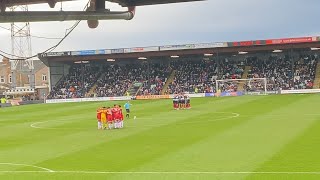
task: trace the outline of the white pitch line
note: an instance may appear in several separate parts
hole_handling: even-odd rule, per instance
[[[293,115],[291,114],[289,115],[285,114],[265,114],[267,115],[262,115],[262,117],[289,117]],[[299,115],[295,115],[298,116],[320,116],[320,114],[297,114]],[[255,115],[249,114],[241,114],[242,117],[260,117]],[[293,116],[295,116],[294,113]]]
[[[142,125],[138,127],[155,127],[169,125],[175,125],[192,124],[196,123],[198,124],[210,122],[219,121],[229,119],[236,118],[240,116],[240,114],[236,113],[229,113],[234,115],[235,116],[225,117],[214,119],[203,121],[192,121],[182,122],[178,122],[174,124],[175,123],[171,124],[164,124],[158,123],[160,124],[146,125]],[[127,127],[137,127],[135,126],[124,126]],[[222,113],[224,112],[220,112],[218,113]]]
[[[225,117],[203,121],[192,121],[182,122],[174,124],[172,125],[178,125],[189,124],[198,123],[196,124],[202,123],[218,121],[235,118],[239,117],[240,115],[239,113],[229,112],[214,112],[217,114],[231,114],[234,116]],[[47,120],[49,121],[44,121],[36,122],[30,125],[30,127],[38,129],[44,129],[55,130],[60,129],[60,130],[79,129],[88,129],[86,128],[54,128],[37,126],[37,125],[46,123],[52,121],[65,121],[63,120]],[[268,115],[262,115],[265,117],[288,117],[288,115],[274,114],[275,115],[272,114]],[[139,127],[156,127],[164,125],[168,125],[167,124],[163,124],[159,123],[160,124],[141,125]],[[257,115],[241,114],[241,117],[253,117]],[[320,114],[302,114],[302,116],[320,116]],[[153,118],[138,118],[135,120],[144,119],[155,119]],[[133,128],[131,127],[136,127],[138,126],[132,126],[128,125],[130,126],[124,126],[126,127]]]
[[[234,116],[224,117],[222,117],[220,118],[203,121],[194,121],[180,122],[180,123],[178,122],[175,124],[172,125],[178,125],[189,124],[198,123],[196,124],[202,123],[218,121],[235,118],[239,117],[240,115],[239,113],[225,112],[214,112],[217,114],[230,114]],[[59,129],[88,129],[86,128],[57,128],[43,127],[37,126],[37,125],[45,123],[52,121],[63,121],[61,120],[47,120],[49,121],[44,121],[36,122],[31,124],[30,127],[38,129],[50,129],[54,130]],[[168,124],[164,124],[158,123],[160,124],[142,125],[138,126],[141,127],[156,127],[165,125],[169,125]],[[127,127],[138,127],[136,126],[124,126]],[[138,117],[137,119],[139,119]],[[150,119],[152,119],[151,117]]]
[[[51,120],[47,121],[43,121],[34,123],[29,126],[33,128],[37,128],[41,129],[41,127],[36,126],[36,125],[48,122]]]
[[[37,126],[37,125],[45,123],[52,121],[60,121],[60,120],[47,120],[49,121],[44,121],[32,123],[30,126],[30,127],[38,129],[51,129],[55,130],[53,129],[66,129],[64,130],[73,129],[86,129],[84,128],[52,128],[48,127],[48,128],[47,127],[43,127]],[[61,122],[62,121],[64,120],[61,120]]]
[[[195,172],[189,171],[191,172],[185,171],[186,172],[164,171],[132,171],[0,171],[0,173],[61,173],[80,174],[311,174],[320,175],[320,172],[272,172],[269,171],[265,172],[253,172],[239,171],[231,172],[233,171],[228,172],[228,171],[221,172],[217,171],[218,172],[213,171]]]
[[[30,167],[32,167],[37,169],[46,170],[44,171],[40,171],[43,172],[54,172],[53,170],[46,168],[38,166],[25,164],[15,163],[0,163],[0,165],[15,166]],[[2,171],[0,171],[0,172],[4,172]]]

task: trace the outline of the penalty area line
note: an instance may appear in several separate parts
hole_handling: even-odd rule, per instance
[[[176,171],[178,172],[170,171],[135,171],[137,172],[131,171],[0,171],[0,173],[51,173],[61,173],[80,174],[214,174],[212,175],[217,174],[311,174],[320,175],[320,172],[272,172],[239,172],[241,171],[235,172],[216,172],[212,171],[196,172],[189,172],[187,171],[183,172]]]

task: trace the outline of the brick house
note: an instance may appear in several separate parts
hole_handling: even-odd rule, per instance
[[[48,73],[49,75],[48,67],[40,61],[34,61],[35,81],[35,86],[48,86],[49,80]],[[0,89],[4,89],[5,87],[9,88],[11,87],[12,79],[11,68],[10,63],[8,59],[3,59],[0,63]],[[17,87],[25,87],[29,86],[29,81],[30,71],[27,66],[22,65],[18,65],[17,70],[18,68],[18,72],[16,74],[16,81]]]

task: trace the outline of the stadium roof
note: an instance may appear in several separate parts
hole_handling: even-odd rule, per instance
[[[176,3],[183,2],[200,1],[204,1],[202,0],[109,0],[107,1],[114,2],[115,2],[125,7],[130,6],[139,6],[150,5],[161,4]]]
[[[169,57],[174,55],[185,56],[211,54],[237,54],[240,52],[256,53],[257,52],[272,52],[275,50],[280,50],[285,51],[293,49],[300,49],[304,50],[312,48],[320,48],[320,36],[315,36],[313,37],[307,37],[289,38],[277,39],[257,40],[245,41],[229,42],[207,43],[194,44],[174,45],[144,47],[142,47],[111,49],[86,50],[76,51],[52,52],[38,54],[40,60],[46,63],[52,61],[62,61],[67,62],[80,61],[84,60],[89,61],[113,59],[119,60],[124,59],[130,59],[142,57],[152,58],[159,57]]]
[[[141,6],[148,5],[163,4],[174,3],[183,2],[200,1],[204,1],[202,0],[107,0],[105,1],[114,2],[120,4],[120,5],[125,7],[132,6]],[[53,5],[57,2],[66,1],[79,1],[77,0],[7,0],[0,2],[0,4],[1,4],[5,3],[7,7],[17,5],[32,4],[47,3],[51,5]]]
[[[44,3],[48,3],[51,8],[54,8],[57,2],[69,1],[73,1],[77,2],[77,0],[0,0],[0,23],[23,22],[32,22],[55,21],[66,21],[87,20],[88,26],[91,28],[96,28],[99,24],[99,20],[131,20],[134,18],[136,10],[136,6],[154,5],[159,4],[177,3],[181,2],[204,1],[202,0],[90,0],[90,3],[86,4],[85,11],[14,11],[6,12],[7,7],[10,7],[18,5],[26,5]],[[110,9],[106,9],[105,4],[106,1],[117,3],[123,6],[129,9],[125,11],[111,11]]]

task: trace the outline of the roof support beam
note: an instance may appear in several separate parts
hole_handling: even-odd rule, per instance
[[[115,20],[117,19],[130,20],[132,19],[134,15],[132,12],[128,11],[110,11],[106,10],[106,11],[71,11],[39,11],[17,12],[8,12],[0,13],[0,23],[19,22],[32,22],[53,21],[63,21],[86,20]]]
[[[56,0],[48,0],[48,5],[49,3],[50,8],[54,8],[57,2]]]

